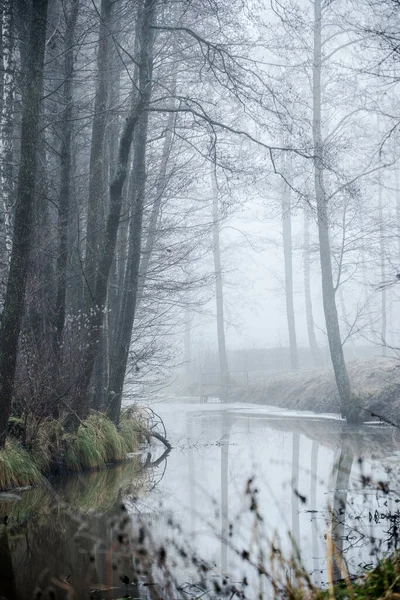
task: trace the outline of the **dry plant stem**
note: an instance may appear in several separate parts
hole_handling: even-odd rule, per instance
[[[331,600],[335,600],[334,587],[333,567],[334,555],[334,547],[330,529],[329,527],[326,534],[327,544],[327,569],[329,592],[329,597]]]

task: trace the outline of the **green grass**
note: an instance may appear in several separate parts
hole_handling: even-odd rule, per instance
[[[109,463],[114,463],[123,460],[128,452],[132,451],[133,440],[134,436],[133,429],[135,425],[133,421],[131,425],[132,433],[132,444],[127,442],[124,436],[118,431],[113,423],[102,414],[97,413],[90,416],[84,423],[80,425],[76,433],[68,436],[67,443],[67,448],[64,459],[65,467],[70,471],[80,471],[102,467]],[[137,449],[137,442],[135,446]]]
[[[24,487],[38,484],[43,478],[32,454],[22,447],[21,443],[11,438],[7,440],[4,449],[0,451],[0,490],[5,490],[20,487]]]
[[[329,591],[320,592],[314,596],[315,600],[321,600],[331,598],[337,600],[353,599],[362,600],[370,600],[375,599],[396,600],[400,600],[400,556],[397,552],[390,556],[380,559],[376,567],[368,571],[364,571],[355,581],[337,584]]]
[[[274,597],[289,600],[400,600],[400,551],[394,552],[388,556],[381,557],[374,568],[361,570],[356,577],[350,575],[343,557],[338,558],[343,579],[339,582],[333,584],[333,574],[328,565],[328,587],[323,589],[315,586],[302,562],[301,556],[296,551],[290,559],[285,558],[279,549],[275,548],[270,557],[266,570],[272,575],[271,582],[275,593]],[[333,565],[333,546],[328,542],[328,555],[331,554],[331,558],[327,560],[327,564]]]
[[[30,451],[23,447],[21,443],[11,437],[7,440],[5,448],[0,451],[0,490],[7,490],[17,487],[24,487],[38,484],[42,478],[42,474],[51,472],[56,465],[58,469],[74,472],[80,472],[88,470],[101,468],[111,463],[116,463],[124,460],[129,452],[137,451],[144,425],[134,418],[122,417],[120,430],[107,418],[103,414],[95,412],[73,433],[66,433],[58,421],[49,420],[40,425]]]

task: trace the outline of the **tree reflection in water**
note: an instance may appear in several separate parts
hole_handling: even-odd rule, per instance
[[[46,592],[56,598],[87,598],[91,597],[114,598],[123,596],[129,589],[131,595],[137,587],[132,559],[131,534],[133,526],[125,508],[125,499],[140,497],[153,487],[162,475],[168,451],[154,461],[149,454],[144,464],[132,460],[116,467],[66,478],[51,488],[41,487],[25,491],[18,502],[0,503],[0,517],[7,525],[0,525],[0,597],[10,600],[27,600]]]
[[[382,430],[375,435],[374,428],[367,430],[344,424],[341,435],[339,455],[335,465],[334,480],[334,490],[330,525],[336,560],[334,560],[334,579],[337,581],[343,578],[343,568],[354,574],[364,567],[372,567],[383,554],[392,552],[398,548],[399,542],[400,514],[399,509],[393,510],[393,506],[398,506],[399,500],[397,485],[399,474],[390,464],[390,460],[379,460],[380,450],[375,441],[381,437]],[[387,443],[391,443],[398,448],[398,432],[385,427]]]

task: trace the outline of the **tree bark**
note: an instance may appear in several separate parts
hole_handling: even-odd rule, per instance
[[[39,131],[39,113],[42,89],[48,0],[36,0],[32,5],[32,18],[30,26],[28,68],[24,92],[21,134],[21,154],[19,170],[12,248],[8,281],[0,328],[0,448],[4,447],[8,420],[11,409],[19,336],[24,309],[25,294],[30,257],[36,175]]]
[[[101,215],[103,211],[103,207],[105,192],[105,138],[107,122],[107,115],[109,88],[110,39],[110,31],[113,0],[101,0],[98,43],[97,66],[98,79],[94,103],[94,112],[91,143],[88,202],[87,214],[85,268],[86,282],[86,309],[88,313],[95,306],[94,297],[94,290],[96,283],[96,269],[99,250],[102,242],[100,233],[102,225]]]
[[[321,29],[322,25],[321,0],[314,0],[314,52],[313,75],[313,132],[314,154],[314,177],[318,216],[319,245],[322,281],[323,305],[330,353],[341,404],[341,415],[351,421],[360,418],[352,404],[352,397],[349,378],[343,352],[336,305],[332,271],[329,231],[328,201],[324,185],[324,173],[323,146],[321,128],[321,65],[322,61],[321,44]]]
[[[218,350],[222,389],[222,400],[226,401],[227,390],[229,383],[229,370],[226,347],[223,293],[222,269],[220,251],[220,234],[219,211],[219,198],[217,177],[215,163],[211,171],[212,197],[213,223],[213,251],[215,278],[215,285],[216,305]]]
[[[63,99],[64,105],[61,138],[60,164],[61,168],[61,176],[58,213],[58,248],[56,272],[57,278],[57,285],[55,315],[55,346],[56,356],[59,355],[62,342],[64,328],[66,309],[67,269],[69,248],[68,239],[70,214],[70,199],[72,159],[71,154],[72,122],[73,110],[72,106],[73,94],[74,50],[73,44],[75,28],[78,16],[79,0],[72,0],[69,12],[67,6],[65,10],[66,27],[64,49],[64,78]]]
[[[3,67],[3,90],[0,133],[1,133],[0,157],[1,179],[2,208],[4,223],[4,255],[2,259],[4,266],[4,278],[6,279],[11,254],[12,240],[12,229],[14,194],[14,127],[15,105],[15,23],[15,5],[10,0],[3,5],[3,26],[4,30],[2,59]]]

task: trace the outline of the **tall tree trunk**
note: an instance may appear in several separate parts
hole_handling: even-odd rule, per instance
[[[2,115],[3,109],[4,83],[5,77],[4,48],[4,37],[3,32],[4,28],[5,8],[4,3],[0,3],[0,115]]]
[[[148,112],[144,112],[136,131],[134,147],[133,166],[135,179],[132,215],[130,226],[128,257],[125,274],[122,305],[117,336],[115,338],[110,367],[110,376],[108,406],[108,414],[113,421],[118,422],[121,408],[123,387],[127,366],[133,326],[136,309],[142,234],[143,211],[146,177],[146,151],[148,124]],[[149,87],[146,103],[149,103],[151,91]]]
[[[183,358],[185,366],[185,383],[187,384],[191,383],[191,377],[192,367],[191,362],[192,358],[191,339],[191,330],[192,316],[188,308],[187,310],[186,308],[184,318],[184,334],[183,338],[184,348],[184,356]]]
[[[113,342],[113,333],[116,332],[119,321],[119,298],[123,283],[123,279],[118,279],[117,259],[118,261],[118,250],[116,250],[111,269],[106,308],[106,317],[104,322],[94,369],[92,407],[96,410],[102,410],[106,407],[109,382],[109,356],[110,348]],[[115,43],[110,54],[112,59],[109,96],[109,118],[107,127],[106,144],[105,150],[107,155],[108,170],[106,174],[107,178],[107,186],[112,181],[118,154],[118,143],[120,132],[119,116],[114,114],[120,103],[121,67],[120,58]],[[116,38],[120,30],[120,19],[115,18]],[[121,235],[121,226],[120,224],[117,241],[117,248]]]
[[[62,123],[60,161],[61,171],[61,177],[58,212],[58,248],[56,274],[57,278],[57,287],[55,313],[55,347],[56,355],[59,356],[63,335],[66,310],[67,269],[69,249],[68,238],[70,215],[71,173],[72,162],[71,149],[73,106],[72,108],[73,93],[74,49],[73,45],[75,28],[78,16],[79,0],[71,0],[71,5],[68,11],[68,4],[65,8],[65,17],[66,25],[64,49],[64,79],[63,98],[64,106]]]
[[[213,223],[213,251],[215,278],[216,311],[217,325],[218,350],[222,389],[222,400],[227,400],[227,390],[229,382],[229,370],[226,347],[223,292],[222,269],[220,251],[220,233],[219,210],[219,196],[216,169],[216,165],[214,164],[211,171],[212,197]]]
[[[3,91],[0,133],[1,140],[0,151],[1,192],[2,198],[2,210],[4,221],[4,245],[3,249],[4,255],[0,258],[4,265],[4,278],[6,278],[11,253],[12,241],[12,229],[14,194],[14,126],[15,104],[15,41],[16,37],[15,26],[15,6],[13,2],[9,1],[4,3],[3,10],[3,52],[2,56],[3,68]]]
[[[350,421],[359,419],[356,408],[352,406],[352,396],[348,374],[342,347],[335,296],[332,271],[329,231],[328,201],[324,186],[324,175],[323,146],[321,128],[321,64],[322,60],[321,47],[321,28],[322,24],[321,5],[321,0],[314,0],[314,53],[313,76],[313,131],[314,153],[314,177],[318,216],[319,245],[322,281],[323,305],[330,353],[341,404],[341,414]]]
[[[25,294],[30,257],[38,147],[39,131],[39,112],[42,89],[48,0],[35,0],[32,5],[32,11],[29,40],[28,68],[24,92],[21,134],[21,152],[13,233],[13,240],[8,281],[0,328],[0,448],[4,447],[8,420],[11,409],[19,336],[24,309]]]
[[[380,263],[380,277],[383,283],[386,279],[385,274],[385,239],[384,234],[383,211],[383,193],[381,177],[381,171],[379,171],[378,178],[378,208],[379,230],[379,241]],[[383,356],[387,356],[387,293],[384,285],[381,291],[381,338],[380,342],[382,345],[382,352]]]
[[[108,280],[115,251],[117,236],[120,220],[123,195],[123,187],[127,177],[129,155],[134,133],[147,110],[151,92],[151,65],[153,32],[152,27],[155,15],[155,0],[144,0],[138,7],[138,17],[140,25],[138,29],[139,38],[138,43],[138,90],[129,115],[126,120],[119,144],[118,162],[114,177],[110,185],[110,205],[103,244],[96,270],[96,282],[93,295],[94,307],[89,319],[87,347],[83,358],[82,371],[80,382],[81,402],[79,409],[81,416],[87,416],[89,408],[89,387],[104,319],[104,312],[107,298]],[[115,410],[114,417],[119,417]]]
[[[101,216],[104,210],[105,182],[105,135],[108,118],[107,114],[109,90],[110,40],[110,33],[112,9],[114,4],[113,0],[101,0],[97,61],[97,70],[98,78],[94,103],[94,113],[92,129],[90,161],[86,240],[85,270],[86,280],[86,310],[89,311],[95,307],[94,298],[94,291],[96,279],[96,267],[99,250],[102,242],[100,233],[102,228],[102,220]]]
[[[282,203],[282,226],[285,273],[285,287],[286,309],[289,339],[291,369],[298,369],[298,357],[295,320],[293,289],[293,264],[292,241],[291,204],[291,195],[289,186],[284,180],[283,184]],[[284,169],[287,176],[288,169]]]
[[[314,366],[318,367],[322,366],[323,362],[320,348],[317,343],[315,332],[312,301],[311,292],[311,271],[310,248],[310,235],[309,212],[305,206],[304,210],[303,233],[303,241],[304,245],[303,254],[304,281],[305,301],[306,319],[308,338],[314,364]]]
[[[398,264],[399,264],[398,268],[398,272],[400,272],[400,179],[399,172],[400,166],[396,162],[395,167],[395,187],[396,209],[396,222],[397,244]]]

